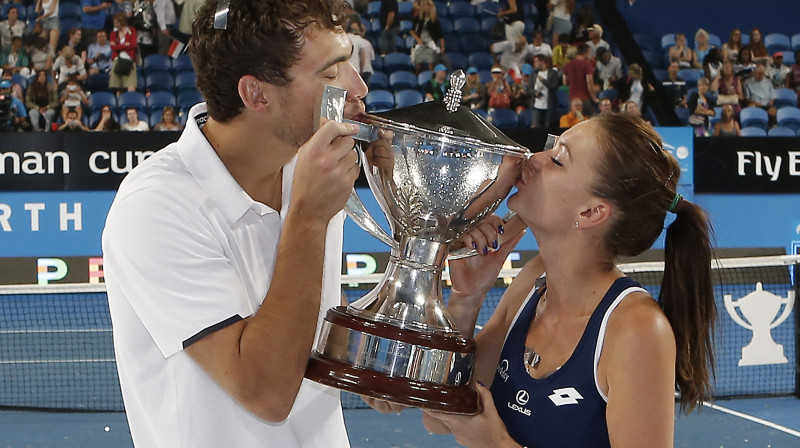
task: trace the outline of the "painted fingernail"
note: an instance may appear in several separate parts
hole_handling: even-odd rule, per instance
[[[485,386],[483,382],[479,380],[478,382],[477,380],[477,384],[481,386],[481,387],[485,387]]]
[[[472,242],[472,245],[473,249],[477,250],[477,246],[476,242]]]
[[[498,249],[498,242],[499,241],[495,240],[492,242],[492,246],[495,250]]]
[[[498,228],[498,232],[501,234],[505,233],[504,232],[504,227],[503,225],[499,225]]]
[[[488,247],[484,247],[483,252],[484,255],[487,255],[489,251]]]

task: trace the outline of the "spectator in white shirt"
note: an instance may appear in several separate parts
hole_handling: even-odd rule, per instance
[[[134,108],[128,108],[126,111],[127,122],[121,125],[121,129],[124,131],[148,131],[149,127],[147,123],[139,119],[137,110]]]

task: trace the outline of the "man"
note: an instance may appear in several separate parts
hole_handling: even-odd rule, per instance
[[[569,87],[569,96],[570,102],[576,98],[582,100],[584,104],[583,110],[588,115],[594,114],[594,103],[598,102],[595,96],[596,89],[594,82],[594,67],[589,55],[589,48],[587,44],[578,44],[576,57],[566,64],[564,68],[563,83]]]
[[[533,48],[527,41],[525,35],[520,35],[514,40],[507,40],[495,43],[491,46],[491,50],[495,57],[499,59],[500,66],[506,71],[512,70],[518,75],[523,64],[532,59],[533,55]]]
[[[602,39],[603,31],[602,25],[595,24],[590,27],[586,30],[589,32],[589,41],[587,41],[587,45],[589,46],[591,57],[595,57],[597,52],[597,48],[605,48],[610,50],[610,46],[607,42]]]
[[[596,67],[598,80],[600,81],[598,87],[604,90],[613,89],[617,81],[623,77],[621,60],[615,56],[614,57],[607,48],[601,47],[597,49],[597,58]]]
[[[600,100],[599,107],[599,114],[600,114],[613,113],[612,102],[609,98],[603,98]]]
[[[548,127],[552,126],[558,101],[557,92],[561,80],[557,70],[550,67],[550,58],[542,55],[536,55],[534,59],[535,76],[530,79],[533,84],[533,96],[531,104],[532,114],[531,123],[531,127]]]
[[[0,21],[0,48],[5,49],[10,48],[12,41],[12,37],[17,36],[21,38],[24,37],[26,31],[26,27],[25,23],[19,20],[19,12],[17,6],[10,6],[7,12],[7,20]]]
[[[66,132],[74,132],[87,131],[89,130],[81,121],[77,110],[73,108],[66,113],[66,117],[63,124],[58,128],[59,131]]]
[[[183,43],[188,42],[192,32],[192,25],[198,10],[203,4],[205,0],[184,0],[180,16],[178,27],[178,36]]]
[[[13,83],[7,79],[3,79],[0,83],[0,121],[0,130],[15,131],[26,127],[26,123],[28,115],[24,103],[16,97],[12,95],[12,89]]]
[[[442,64],[437,64],[434,68],[434,76],[423,86],[424,101],[442,101],[444,98],[446,93],[450,86],[449,80],[447,77],[447,68]]]
[[[381,4],[379,12],[379,22],[382,28],[378,41],[379,53],[383,56],[397,51],[397,46],[396,42],[399,35],[399,24],[400,20],[399,16],[397,0],[380,0]]]
[[[138,447],[335,447],[348,447],[338,391],[303,379],[319,320],[329,307],[341,304],[340,285],[343,208],[358,176],[357,155],[353,150],[355,126],[328,121],[319,125],[313,121],[325,84],[348,90],[344,116],[351,119],[363,112],[367,88],[348,60],[353,48],[341,26],[341,1],[300,2],[235,0],[215,18],[219,1],[209,1],[199,9],[193,30],[191,53],[199,90],[207,102],[194,106],[180,139],[149,158],[126,177],[112,205],[103,235],[104,262],[120,381],[134,444]]]
[[[686,92],[687,94],[686,82],[677,75],[680,68],[678,60],[673,60],[668,67],[667,77],[662,82],[662,86],[666,95],[673,107],[686,107]]]
[[[583,113],[583,102],[576,98],[571,101],[570,106],[570,110],[567,114],[560,116],[560,128],[569,128],[582,121],[586,120],[587,118]]]
[[[90,75],[98,73],[109,73],[111,69],[111,61],[112,49],[108,40],[106,31],[101,29],[96,32],[96,37],[95,42],[89,45],[87,52],[87,59],[86,63],[89,68],[88,73]]]
[[[783,63],[784,59],[783,52],[775,52],[773,55],[773,62],[766,69],[765,75],[772,83],[774,88],[785,87],[787,77],[791,69]]]
[[[775,123],[776,117],[777,109],[774,105],[776,97],[775,91],[772,82],[765,77],[766,67],[763,61],[756,62],[756,68],[753,73],[753,77],[744,83],[744,93],[745,99],[749,106],[762,108],[768,112],[770,125]]]

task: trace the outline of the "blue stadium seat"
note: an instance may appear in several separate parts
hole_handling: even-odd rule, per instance
[[[179,112],[188,113],[189,109],[196,104],[200,103],[204,101],[204,99],[199,91],[195,90],[186,90],[178,92],[177,101]]]
[[[750,35],[743,32],[741,36],[741,39],[742,45],[748,45],[750,41]]]
[[[691,69],[682,69],[678,71],[678,77],[684,80],[686,83],[687,88],[696,87],[698,80],[704,76],[703,70]]]
[[[677,107],[674,109],[682,126],[686,126],[688,125],[688,121],[690,114],[688,108],[684,107]]]
[[[399,24],[399,29],[400,33],[404,35],[408,33],[411,29],[412,30],[414,26],[414,22],[410,20],[401,20]]]
[[[375,70],[369,79],[369,90],[389,90],[389,78],[383,71],[379,71]]]
[[[778,126],[787,127],[792,129],[796,132],[800,130],[800,108],[787,106],[788,107],[783,107],[777,110],[776,119]]]
[[[397,91],[408,89],[416,89],[418,85],[417,76],[413,72],[400,70],[389,74],[389,82],[390,90]]]
[[[448,33],[444,34],[445,46],[445,52],[459,52],[461,47],[460,38],[457,34]]]
[[[161,122],[162,118],[162,110],[160,109],[158,110],[152,111],[149,113],[148,124],[151,130],[159,123]]]
[[[796,137],[796,131],[790,128],[781,126],[777,126],[768,130],[767,136],[772,137]]]
[[[527,109],[518,113],[518,126],[522,128],[528,128],[531,126],[532,118],[532,111]]]
[[[194,69],[191,61],[191,57],[187,54],[182,54],[172,60],[172,69],[176,75],[182,72],[187,71],[194,71]]]
[[[494,60],[491,54],[487,52],[475,52],[468,55],[468,66],[475,66],[479,70],[490,70],[493,64],[494,64]]]
[[[798,61],[795,60],[795,56],[793,51],[784,51],[783,54],[783,63],[788,66],[790,67]]]
[[[477,34],[481,33],[480,24],[476,18],[472,17],[460,17],[462,18],[455,19],[453,27],[454,32],[461,35],[470,34]],[[468,2],[467,5],[471,6]]]
[[[493,16],[488,17],[480,19],[480,28],[482,34],[489,36],[497,20],[497,18]]]
[[[410,106],[422,103],[424,98],[422,94],[419,90],[413,89],[405,89],[395,93],[395,105],[399,108]]]
[[[740,112],[740,123],[742,127],[757,127],[766,131],[768,127],[768,115],[765,110],[757,107],[745,107]]]
[[[433,71],[426,70],[421,72],[417,75],[418,83],[419,88],[422,88],[425,84],[429,82],[433,75]]]
[[[491,46],[489,40],[482,35],[478,34],[468,34],[460,37],[460,44],[461,52],[468,54],[476,52],[487,52]]]
[[[123,92],[118,96],[117,101],[120,113],[124,114],[125,110],[132,107],[136,109],[140,112],[140,115],[144,116],[147,108],[147,101],[145,95],[139,92]]]
[[[82,9],[80,4],[72,3],[60,2],[58,9],[59,9],[58,14],[59,18],[63,21],[63,19],[72,19],[76,20],[80,22],[82,19]],[[64,29],[63,25],[61,28],[62,32],[64,31],[68,31],[69,28]]]
[[[161,54],[152,54],[147,56],[143,59],[142,66],[145,75],[157,72],[165,72],[169,73],[172,72],[172,62],[168,56]]]
[[[766,131],[759,127],[742,127],[740,134],[743,137],[766,137],[767,135]]]
[[[602,99],[607,98],[612,102],[616,100],[618,96],[618,91],[615,89],[608,89],[601,91],[599,95],[598,94],[599,99]]]
[[[434,5],[436,9],[438,19],[440,20],[444,18],[448,15],[448,7],[447,2],[441,1],[434,1]]]
[[[496,18],[501,6],[499,2],[489,1],[483,1],[475,6],[475,15],[481,19],[485,18],[490,17]],[[531,3],[530,2],[526,2],[526,6]]]
[[[709,32],[709,37],[708,41],[709,45],[718,48],[722,48],[722,43],[721,38],[717,35],[710,33]]]
[[[390,110],[394,108],[394,95],[390,92],[386,90],[373,90],[368,93],[364,101],[368,112],[380,112]]]
[[[482,70],[479,70],[479,78],[480,82],[484,85],[492,80],[491,73],[490,69],[486,69]]]
[[[490,113],[490,118],[495,127],[506,129],[518,127],[519,121],[517,114],[514,110],[510,109],[496,109]]]
[[[662,50],[667,50],[671,47],[675,45],[675,35],[674,33],[670,33],[668,34],[664,34],[661,39],[661,46]]]
[[[403,20],[411,20],[413,12],[413,1],[408,0],[406,1],[397,1],[399,19]]]
[[[444,53],[450,63],[452,70],[461,69],[466,69],[468,66],[468,62],[467,57],[463,53],[457,52],[448,52]]]
[[[59,17],[59,24],[61,32],[60,35],[62,36],[66,36],[69,30],[75,28],[81,28],[82,23],[80,18],[76,19],[72,17]]]
[[[714,108],[715,114],[714,116],[709,117],[709,125],[712,130],[714,126],[716,122],[717,122],[721,119],[722,111],[723,108],[720,106]]]
[[[89,75],[85,83],[86,90],[93,94],[97,92],[105,92],[109,91],[109,81],[110,75],[107,73],[94,73],[96,74]]]
[[[381,55],[377,54],[376,53],[375,58],[372,62],[372,66],[374,71],[385,71],[384,67],[383,58]]]
[[[794,34],[791,38],[791,50],[794,51],[800,49],[800,33],[796,33],[798,34]]]
[[[174,80],[174,84],[177,91],[189,89],[196,89],[196,74],[192,71],[182,71],[177,73]]]
[[[438,18],[443,33],[445,34],[449,34],[453,32],[453,24],[452,20],[446,17],[444,17],[440,15]]]
[[[779,109],[783,107],[788,106],[797,107],[797,96],[796,92],[792,89],[784,87],[780,87],[775,89],[775,93],[776,97],[775,101],[774,106]]]
[[[791,39],[786,35],[779,33],[770,33],[763,37],[764,44],[767,49],[769,55],[776,51],[785,51],[790,50],[791,46]]]
[[[154,110],[160,110],[167,106],[177,107],[177,101],[175,97],[171,92],[160,91],[151,93],[147,98],[147,104],[148,108],[151,112]]]
[[[383,58],[383,70],[388,73],[390,73],[401,70],[414,71],[414,66],[408,54],[397,52],[386,54]]]
[[[367,6],[367,10],[366,14],[370,19],[379,17],[381,5],[381,1],[371,1],[373,2],[369,2]]]
[[[104,105],[108,105],[112,107],[112,110],[116,111],[117,107],[117,99],[115,95],[109,92],[93,92],[89,97],[89,103],[88,108],[90,112],[100,111]]]
[[[151,92],[162,91],[167,91],[172,92],[175,87],[175,80],[170,72],[152,72],[154,73],[147,74],[145,80],[145,86],[147,90]]]
[[[475,18],[475,8],[470,2],[462,1],[454,1],[449,4],[448,13],[450,18],[457,22],[460,18]]]

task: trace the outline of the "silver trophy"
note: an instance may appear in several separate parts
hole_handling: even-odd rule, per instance
[[[332,87],[325,87],[320,114],[326,118],[360,124],[358,151],[371,191],[387,218],[392,235],[387,234],[371,217],[354,191],[346,207],[348,214],[363,228],[391,247],[390,259],[384,276],[371,292],[346,307],[335,307],[328,311],[306,372],[307,378],[330,386],[402,404],[454,413],[473,414],[477,412],[477,394],[469,385],[474,362],[475,344],[473,339],[463,337],[454,325],[442,300],[441,277],[444,265],[456,241],[494,211],[510,192],[529,153],[467,107],[459,106],[464,74],[460,70],[451,75],[451,90],[447,92],[444,102],[430,102],[359,118],[358,122],[342,119],[346,91]]]

